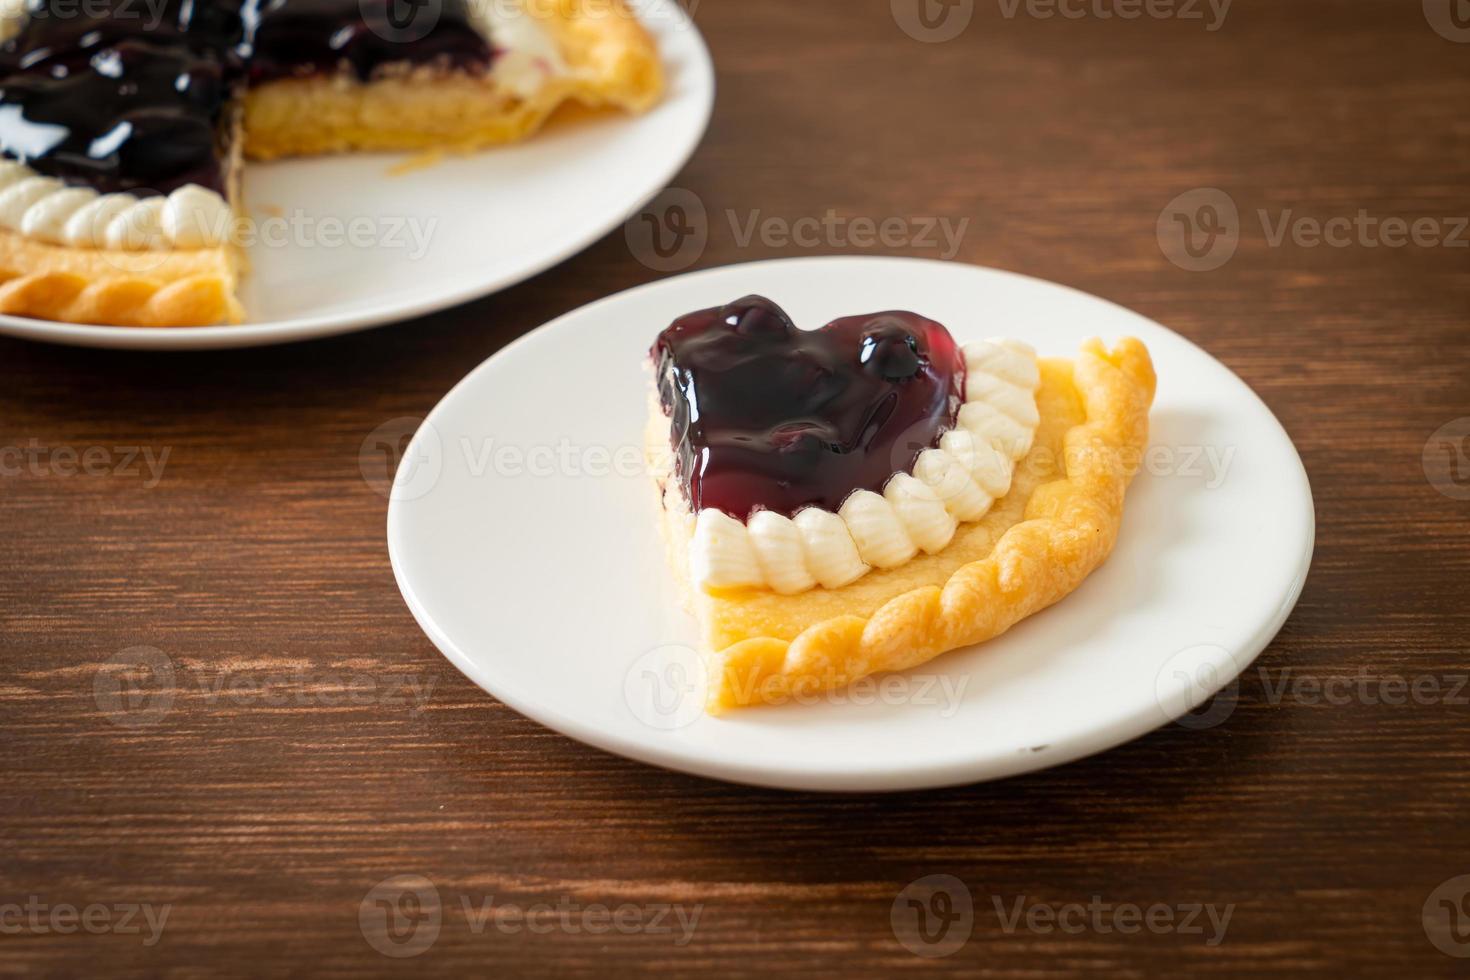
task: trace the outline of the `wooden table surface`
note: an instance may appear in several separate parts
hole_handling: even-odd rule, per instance
[[[1258,390],[1295,440],[1314,485],[1318,522],[1317,556],[1299,606],[1213,726],[1171,726],[1096,758],[995,784],[891,796],[820,796],[748,789],[652,769],[585,747],[522,718],[470,684],[428,643],[399,598],[385,551],[382,473],[363,473],[365,439],[424,414],[467,371],[521,333],[600,296],[662,276],[620,229],[556,269],[496,296],[403,325],[310,344],[211,354],[132,354],[0,341],[0,738],[0,971],[78,972],[577,975],[687,973],[887,974],[931,968],[1031,976],[1328,972],[1358,976],[1465,976],[1469,963],[1470,821],[1470,689],[1465,688],[1470,612],[1470,249],[1470,44],[1437,0],[1236,0],[1221,23],[1208,4],[1145,7],[1069,0],[1066,18],[1027,0],[936,5],[924,21],[908,0],[700,0],[694,11],[719,66],[719,98],[707,140],[676,180],[708,213],[694,267],[821,251],[951,257],[1064,282],[1131,307],[1200,343]],[[752,215],[788,224],[831,211],[845,219],[902,219],[909,239],[864,247],[830,233],[815,245],[742,234]],[[905,887],[932,875],[970,932],[952,956],[914,936]],[[919,232],[926,220],[969,221],[953,255]],[[155,686],[119,687],[118,665],[153,664]]]

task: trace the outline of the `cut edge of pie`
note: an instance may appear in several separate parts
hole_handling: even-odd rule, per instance
[[[655,42],[623,0],[521,0],[526,14],[535,18],[558,44],[568,72],[551,77],[530,95],[496,94],[492,81],[460,73],[437,75],[429,80],[393,76],[362,83],[332,76],[270,82],[246,92],[234,120],[231,158],[225,161],[228,204],[238,220],[242,213],[239,189],[240,153],[259,159],[343,151],[432,149],[456,152],[518,140],[532,134],[561,106],[569,101],[642,113],[658,101],[665,84]],[[0,228],[0,313],[76,324],[165,328],[241,323],[245,312],[235,292],[246,261],[242,249],[230,242],[193,247],[127,249],[93,248],[42,241],[12,229]]]
[[[781,597],[769,592],[706,593],[690,585],[687,560],[691,515],[671,471],[668,422],[654,395],[646,440],[663,516],[662,527],[670,565],[699,624],[707,663],[707,710],[713,714],[748,704],[785,701],[839,689],[871,674],[909,669],[948,651],[986,641],[1072,592],[1110,554],[1121,524],[1125,491],[1146,449],[1155,378],[1150,356],[1141,341],[1125,337],[1109,352],[1098,339],[1088,340],[1076,359],[1041,358],[1043,382],[1038,398],[1043,424],[1029,455],[1017,465],[1017,483],[982,521],[963,527],[948,548],[841,588]]]
[[[270,81],[248,89],[244,98],[245,154],[254,160],[364,150],[437,150],[459,152],[520,140],[537,131],[556,110],[569,101],[592,108],[613,107],[635,113],[646,111],[658,100],[665,84],[655,42],[623,0],[520,0],[526,16],[533,17],[558,47],[567,71],[550,76],[529,95],[499,86],[490,78],[462,71],[417,69],[364,82],[330,75]]]

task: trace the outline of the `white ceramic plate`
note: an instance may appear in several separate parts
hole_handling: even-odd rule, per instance
[[[616,113],[559,122],[524,143],[442,160],[427,167],[390,173],[407,156],[374,154],[247,164],[244,197],[260,232],[249,248],[251,271],[241,290],[249,321],[233,326],[153,330],[62,324],[0,314],[0,334],[81,346],[159,349],[230,348],[289,342],[342,333],[421,315],[494,292],[533,276],[581,250],[618,225],[661,190],[689,158],[706,129],[713,103],[714,71],[701,36],[675,0],[638,0],[636,7],[659,44],[670,82],[665,99],[647,115],[631,118]]]
[[[1210,696],[1237,676],[1278,631],[1299,595],[1312,553],[1315,518],[1306,474],[1289,438],[1263,402],[1228,369],[1182,337],[1128,310],[1061,286],[989,269],[920,260],[838,257],[760,262],[688,274],[633,289],[577,310],[515,342],[472,372],[435,408],[407,448],[389,503],[388,540],[393,567],[408,606],[433,642],[473,681],[520,712],[574,738],[645,762],[737,782],[814,790],[899,790],[995,778],[1065,762],[1130,740],[1210,700],[1209,709],[1180,719],[1194,728],[1219,723],[1235,702]],[[911,672],[807,703],[745,709],[715,719],[699,712],[695,627],[680,609],[659,542],[654,501],[638,462],[648,380],[643,358],[656,333],[678,315],[754,292],[769,295],[808,328],[845,314],[909,307],[941,321],[962,341],[1000,334],[1025,338],[1047,355],[1072,354],[1088,336],[1138,336],[1150,347],[1159,375],[1149,458],[1130,491],[1120,540],[1110,560],[1069,597],[988,644],[949,653]]]

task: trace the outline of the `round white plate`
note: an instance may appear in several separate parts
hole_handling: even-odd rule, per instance
[[[1049,766],[1107,749],[1186,714],[1236,677],[1277,632],[1300,594],[1312,551],[1315,518],[1306,475],[1292,443],[1264,403],[1226,367],[1175,333],[1126,309],[1061,286],[996,270],[909,259],[837,257],[758,262],[688,274],[630,290],[572,312],[520,339],[470,373],[431,413],[407,448],[393,488],[387,527],[391,561],[407,604],[432,641],[475,683],[530,718],[591,745],[657,765],[737,782],[812,790],[900,790],[991,779]],[[656,507],[638,455],[649,379],[643,359],[656,334],[678,315],[750,293],[768,294],[806,328],[849,314],[905,307],[939,319],[963,342],[997,334],[1025,338],[1046,355],[1071,355],[1086,337],[1138,336],[1150,347],[1159,375],[1150,453],[1130,490],[1120,539],[1110,560],[1069,597],[989,643],[949,653],[910,672],[805,702],[741,710],[716,718],[700,713],[694,624],[681,610],[658,537]],[[1192,728],[1220,723],[1235,703],[1223,693],[1205,710],[1179,719]]]
[[[659,106],[640,118],[611,113],[560,121],[525,142],[397,172],[407,155],[368,154],[246,164],[243,196],[258,231],[247,250],[251,269],[241,287],[248,320],[242,325],[159,330],[62,324],[0,314],[0,334],[79,346],[157,349],[229,348],[297,341],[358,330],[421,315],[482,296],[529,278],[587,247],[655,196],[686,163],[705,131],[714,101],[714,68],[701,36],[676,0],[639,0],[634,6],[657,41],[668,75],[668,91]]]

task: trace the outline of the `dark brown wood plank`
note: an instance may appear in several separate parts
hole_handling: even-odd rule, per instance
[[[549,733],[477,691],[432,649],[398,599],[383,544],[384,501],[361,475],[360,445],[379,424],[424,413],[469,369],[520,333],[587,301],[656,278],[618,232],[533,281],[449,312],[357,336],[275,349],[186,356],[82,351],[0,340],[0,448],[103,449],[113,471],[65,476],[57,459],[0,477],[0,735],[0,905],[170,904],[161,941],[146,947],[143,934],[0,933],[0,972],[376,974],[404,966],[436,973],[589,976],[650,971],[876,976],[931,969],[1016,976],[1317,973],[1391,977],[1464,975],[1468,962],[1437,951],[1420,922],[1434,888],[1470,870],[1470,706],[1451,689],[1467,675],[1470,502],[1440,493],[1425,476],[1421,453],[1439,427],[1470,415],[1470,249],[1273,244],[1260,218],[1433,218],[1443,234],[1470,212],[1470,46],[1436,34],[1418,2],[1236,0],[1217,31],[1181,18],[1042,18],[984,1],[955,40],[924,44],[900,30],[889,2],[700,1],[695,9],[721,72],[716,116],[706,143],[677,180],[707,211],[701,267],[780,255],[868,251],[938,257],[943,247],[743,244],[737,230],[757,218],[969,219],[954,257],[1062,281],[1137,309],[1206,346],[1262,394],[1297,441],[1314,485],[1319,524],[1317,560],[1298,611],[1242,683],[1230,717],[1206,731],[1173,726],[1098,758],[998,784],[890,797],[822,797],[729,787],[621,761]],[[673,933],[476,932],[460,904],[559,902],[679,907],[701,915],[687,945]],[[1086,903],[1235,906],[1223,942],[1178,932],[1006,931],[997,907]],[[897,942],[889,912],[902,887],[930,873],[959,877],[974,898],[974,937],[950,958],[925,961]],[[426,875],[445,904],[438,940],[404,964],[378,954],[359,929],[359,907],[375,883],[396,875]],[[1193,273],[1170,263],[1155,236],[1159,215],[1176,195],[1207,186],[1228,193],[1241,215],[1239,250],[1218,270]],[[120,726],[95,691],[99,666],[139,645],[168,656],[179,691],[157,725]],[[1361,676],[1442,682],[1427,703],[1325,703],[1282,681]],[[133,446],[165,459],[160,479],[115,471]]]

